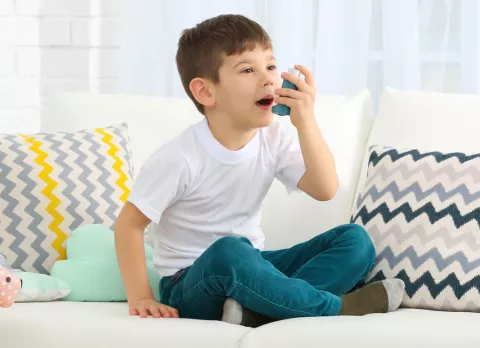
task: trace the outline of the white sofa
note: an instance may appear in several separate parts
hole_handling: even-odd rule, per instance
[[[393,313],[360,317],[306,318],[287,320],[252,329],[223,323],[180,319],[144,319],[129,316],[126,303],[93,303],[56,301],[45,303],[15,303],[13,307],[0,311],[0,347],[10,348],[23,347],[190,347],[247,348],[270,347],[422,347],[480,347],[480,315],[476,313],[441,312],[403,308]],[[273,186],[264,205],[263,227],[267,237],[267,248],[282,248],[307,239],[334,226],[349,222],[353,199],[365,176],[365,151],[370,144],[382,144],[428,148],[443,150],[480,150],[480,98],[471,96],[418,93],[403,93],[388,89],[383,96],[378,114],[374,117],[369,91],[362,91],[352,99],[339,96],[319,96],[316,110],[318,121],[336,157],[341,186],[337,196],[330,202],[317,202],[303,194],[288,195],[277,181]],[[73,131],[83,128],[97,127],[125,121],[130,127],[136,173],[148,155],[188,125],[201,119],[191,102],[185,99],[168,99],[140,96],[79,94],[59,93],[45,99],[42,111],[42,131]]]

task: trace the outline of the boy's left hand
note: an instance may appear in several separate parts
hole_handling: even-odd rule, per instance
[[[315,87],[315,83],[313,75],[305,66],[299,65],[295,65],[295,69],[301,72],[305,76],[305,80],[300,77],[285,72],[281,74],[282,78],[287,80],[297,86],[298,90],[283,88],[276,89],[274,93],[279,96],[275,98],[275,102],[279,104],[283,104],[291,108],[290,116],[292,124],[296,127],[302,126],[311,122],[315,121],[314,112],[315,97],[316,93]]]

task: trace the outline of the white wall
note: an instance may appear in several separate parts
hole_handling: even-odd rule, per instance
[[[122,0],[0,0],[0,133],[23,132],[34,132],[39,130],[39,109],[41,96],[51,91],[61,90],[66,91],[99,91],[107,93],[118,92],[119,64],[122,17]]]

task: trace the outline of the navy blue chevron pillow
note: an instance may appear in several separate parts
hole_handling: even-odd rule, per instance
[[[471,311],[480,312],[480,154],[425,152],[413,149],[397,149],[380,146],[372,146],[369,151],[369,161],[367,177],[364,186],[356,200],[351,222],[364,226],[375,244],[377,255],[376,264],[366,282],[370,282],[390,277],[402,278],[406,285],[403,307],[456,311]]]

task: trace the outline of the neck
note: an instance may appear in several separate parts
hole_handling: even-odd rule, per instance
[[[217,112],[209,114],[207,118],[209,128],[213,136],[222,146],[231,151],[236,151],[242,148],[251,141],[258,131],[258,129],[244,128],[240,127],[232,122],[228,115]]]

